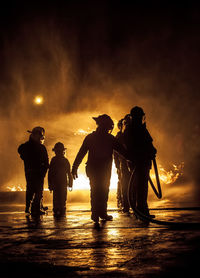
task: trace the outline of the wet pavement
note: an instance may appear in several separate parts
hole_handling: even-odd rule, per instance
[[[25,215],[23,206],[7,206],[5,205],[0,207],[0,239],[1,277],[13,277],[13,275],[20,277],[119,277],[168,277],[176,275],[178,277],[188,277],[194,271],[198,271],[200,255],[200,229],[171,229],[167,227],[154,224],[146,224],[135,218],[133,214],[129,215],[123,214],[117,211],[114,205],[110,204],[109,214],[113,214],[113,221],[101,222],[100,228],[95,228],[90,218],[90,213],[88,204],[71,204],[68,208],[67,217],[59,219],[54,218],[50,208],[48,214],[36,219]],[[158,220],[163,220],[200,222],[200,211],[193,211],[155,210],[153,212]]]

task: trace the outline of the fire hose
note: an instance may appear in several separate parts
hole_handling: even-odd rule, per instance
[[[134,185],[135,187],[135,179],[136,175],[134,174],[135,170],[133,170],[131,176],[129,183],[128,194],[129,203],[136,217],[144,222],[153,223],[155,224],[167,226],[171,228],[200,228],[200,222],[188,222],[168,221],[160,220],[153,218],[149,215],[147,215],[138,210],[136,206],[136,201],[135,190]],[[153,165],[155,173],[156,180],[157,186],[157,190],[153,182],[149,176],[149,182],[156,196],[160,199],[162,198],[162,192],[159,177],[156,161],[154,157],[153,161]],[[199,207],[193,208],[189,207],[191,208],[162,208],[158,210],[200,210],[200,208]]]

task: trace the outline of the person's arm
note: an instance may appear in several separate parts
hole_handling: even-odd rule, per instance
[[[73,186],[73,179],[71,171],[71,167],[69,162],[67,158],[66,161],[66,169],[68,181],[68,185],[67,185],[71,190]]]
[[[118,170],[120,167],[120,160],[119,155],[115,150],[114,152],[114,156],[113,154],[115,166]]]
[[[88,135],[84,140],[82,145],[74,161],[72,168],[72,175],[74,179],[78,178],[77,170],[88,150]]]
[[[120,143],[118,139],[117,138],[113,138],[113,145],[114,151],[121,155],[127,160],[129,160],[129,157],[128,152],[124,145]]]
[[[48,187],[50,191],[50,193],[53,189],[53,175],[54,177],[53,168],[53,161],[52,159],[49,167],[48,176]]]
[[[43,175],[45,176],[49,167],[49,159],[47,151],[45,146],[43,146],[43,158],[42,167]]]
[[[20,156],[20,157],[22,160],[26,160],[27,156],[27,152],[26,145],[25,144],[21,144],[18,148],[18,152]]]

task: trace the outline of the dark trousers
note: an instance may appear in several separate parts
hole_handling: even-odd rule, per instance
[[[56,213],[65,214],[66,208],[67,193],[67,189],[66,185],[62,186],[56,185],[54,185],[53,194],[53,209],[54,213]]]
[[[129,211],[130,205],[129,207],[128,194],[128,187],[131,174],[128,169],[127,165],[123,165],[122,163],[121,172],[121,190],[122,202],[122,206],[124,211]]]
[[[92,214],[91,216],[92,220],[97,221],[99,220],[99,217],[103,219],[107,216],[107,206],[109,191],[110,179],[111,173],[110,169],[98,169],[100,168],[94,169],[88,169],[87,167],[86,171],[90,181],[90,192],[91,208]]]
[[[132,199],[133,199],[135,203],[135,207],[141,212],[145,214],[149,214],[148,203],[147,204],[148,190],[148,185],[149,173],[150,169],[149,165],[136,165],[134,169],[133,176],[133,195],[134,195]]]
[[[117,191],[117,207],[121,209],[122,207],[122,182],[121,179],[122,179],[121,175],[122,177],[121,173],[121,169],[117,169],[118,178]]]
[[[30,210],[29,209],[31,205],[31,213],[37,213],[40,211],[42,199],[43,197],[43,193],[44,177],[36,174],[26,174],[26,179],[27,183],[26,190],[26,210]]]

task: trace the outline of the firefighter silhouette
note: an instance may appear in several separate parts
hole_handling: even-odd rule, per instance
[[[157,152],[152,142],[153,140],[148,131],[146,127],[145,118],[145,113],[141,107],[136,106],[131,109],[130,115],[131,113],[131,121],[125,129],[124,134],[124,141],[130,156],[131,163],[134,176],[134,189],[135,207],[141,212],[149,216],[148,202],[147,204],[148,188],[148,183],[149,173],[151,168],[152,160],[155,156]]]
[[[27,132],[31,133],[28,141],[20,145],[18,149],[18,154],[19,152],[21,158],[24,162],[25,175],[26,179],[26,208],[24,212],[29,213],[31,207],[31,214],[35,216],[41,215],[45,213],[44,210],[48,209],[47,207],[43,207],[42,203],[43,191],[44,180],[47,170],[49,166],[48,153],[47,155],[46,147],[43,145],[45,136],[45,132],[44,128],[38,126],[32,129],[32,131]]]
[[[115,152],[114,153],[114,160],[117,171],[118,178],[117,191],[117,207],[121,210],[123,206],[122,203],[122,181],[121,164],[120,157],[119,153]],[[120,120],[119,120],[117,125],[119,130],[116,136],[116,137],[119,141],[122,135],[123,119],[122,119]]]
[[[115,152],[114,156],[116,168],[117,168],[118,178],[117,198],[117,204],[120,209],[125,213],[129,212],[129,207],[130,209],[128,198],[128,187],[131,174],[128,167],[128,163],[126,159],[122,156],[119,154]],[[116,137],[120,142],[120,143],[124,145],[124,136],[123,132],[130,122],[130,114],[126,115],[124,119],[121,119],[118,123],[119,132],[117,133]]]
[[[48,182],[49,190],[54,192],[53,193],[53,208],[54,216],[61,216],[65,215],[66,209],[67,191],[67,187],[72,188],[73,181],[71,173],[70,164],[68,160],[65,156],[65,153],[66,149],[63,144],[64,143],[58,142],[57,142],[52,150],[55,152],[55,155],[52,159],[50,163],[48,175]]]
[[[113,130],[114,124],[111,118],[106,113],[97,117],[92,117],[96,122],[97,126],[97,130],[86,136],[80,149],[76,157],[72,167],[72,172],[74,179],[78,177],[77,170],[87,152],[88,154],[88,159],[86,165],[86,173],[89,178],[91,191],[90,190],[91,202],[91,212],[92,210],[91,218],[97,225],[100,218],[104,220],[112,220],[112,216],[107,214],[107,204],[108,198],[112,164],[113,151],[116,151],[120,153],[125,156],[127,155],[125,149],[114,136],[110,134]]]

